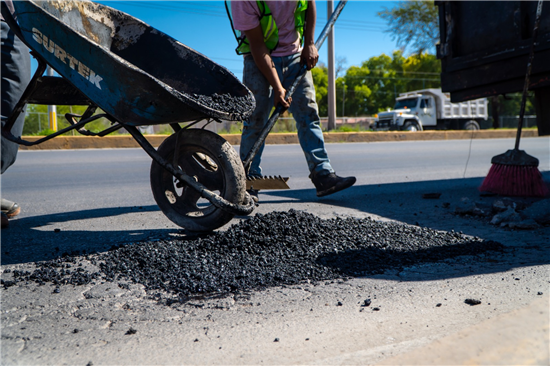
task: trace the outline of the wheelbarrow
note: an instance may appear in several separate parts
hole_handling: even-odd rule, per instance
[[[190,231],[211,231],[224,225],[236,215],[248,215],[254,210],[254,203],[246,192],[246,178],[242,162],[233,147],[219,135],[204,129],[191,128],[201,121],[218,122],[222,120],[241,121],[250,115],[255,106],[255,101],[249,90],[229,71],[201,54],[139,20],[129,15],[107,6],[87,1],[56,1],[27,0],[14,2],[17,23],[2,2],[2,14],[14,32],[31,50],[38,63],[38,67],[23,95],[2,130],[2,136],[13,142],[27,146],[38,144],[72,130],[84,135],[103,136],[122,128],[127,130],[152,159],[150,181],[153,195],[162,212],[174,223]],[[81,115],[65,114],[70,126],[33,142],[14,136],[11,131],[16,118],[27,103],[62,105],[86,105],[88,109]],[[168,124],[175,130],[156,150],[141,133],[138,126]],[[110,127],[97,133],[86,130],[84,125],[103,117],[112,122]],[[42,76],[48,64],[60,77]]]

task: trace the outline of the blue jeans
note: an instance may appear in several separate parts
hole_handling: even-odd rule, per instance
[[[322,133],[316,100],[312,75],[309,70],[295,90],[289,110],[295,118],[299,141],[307,162],[309,170],[312,174],[322,176],[335,172],[330,164]],[[247,154],[251,150],[261,131],[267,122],[274,103],[271,86],[256,65],[251,55],[245,55],[244,60],[244,69],[243,82],[252,92],[256,100],[256,107],[249,119],[244,121],[243,131],[241,139],[240,152],[241,159],[244,160]],[[300,63],[300,53],[288,56],[272,58],[280,80],[284,88],[288,90],[297,76],[301,68]],[[262,176],[262,171],[260,166],[261,156],[265,145],[263,143],[251,164],[248,176]]]
[[[3,126],[15,107],[29,83],[31,68],[29,49],[10,29],[6,22],[1,21],[1,122]],[[2,137],[1,140],[1,174],[15,162],[19,145]],[[22,133],[25,119],[25,107],[16,120],[11,131],[14,136],[20,137]]]

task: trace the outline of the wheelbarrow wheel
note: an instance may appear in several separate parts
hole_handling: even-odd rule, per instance
[[[165,159],[181,169],[184,173],[194,178],[208,189],[233,203],[242,204],[245,199],[246,182],[244,169],[237,153],[227,141],[215,133],[206,130],[188,129],[169,136],[160,146],[157,151]],[[183,184],[159,164],[153,160],[150,173],[150,179],[153,195],[158,205],[162,211],[171,221],[187,230],[198,232],[211,231],[222,226],[231,220],[234,215],[215,206],[205,199],[193,188]],[[178,161],[173,161],[176,154]]]

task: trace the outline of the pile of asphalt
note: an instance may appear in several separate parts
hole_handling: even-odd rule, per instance
[[[83,265],[84,257],[65,255],[63,257],[48,261],[40,262],[36,263],[36,269],[32,271],[17,269],[7,269],[2,272],[2,277],[9,277],[9,279],[2,278],[0,284],[5,288],[14,286],[21,282],[33,282],[42,285],[47,284],[52,284],[58,286],[70,284],[73,285],[85,285],[90,283],[95,280],[101,280],[102,274],[96,271],[91,271]]]
[[[501,251],[504,247],[497,242],[484,240],[455,232],[441,232],[426,228],[395,223],[379,222],[369,219],[344,218],[322,219],[306,212],[290,210],[289,212],[273,212],[265,215],[259,214],[231,226],[228,230],[188,240],[180,239],[137,243],[116,248],[102,254],[88,257],[100,269],[100,273],[89,274],[89,281],[99,278],[111,281],[128,281],[142,284],[150,291],[162,290],[182,298],[197,295],[219,294],[255,290],[273,286],[299,284],[307,281],[316,282],[340,278],[378,274],[390,269],[396,269],[427,262],[435,262],[459,256],[476,255],[489,251]],[[37,269],[40,273],[14,276],[22,280],[49,282],[52,278],[58,283],[72,283],[69,279],[61,282],[55,271],[64,270],[62,260],[58,260],[58,267],[47,262]],[[84,275],[71,273],[78,285],[82,283]]]
[[[250,95],[242,96],[236,96],[229,94],[219,94],[215,93],[211,96],[194,94],[188,95],[199,103],[217,111],[227,113],[231,115],[233,120],[241,120],[247,118],[252,112],[255,105],[255,101]]]

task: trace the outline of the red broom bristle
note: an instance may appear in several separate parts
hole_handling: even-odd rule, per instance
[[[542,175],[536,166],[521,166],[509,165],[493,164],[490,169],[488,174],[479,188],[480,191],[490,192],[505,196],[540,197],[546,196],[549,192],[548,188],[542,177]]]

